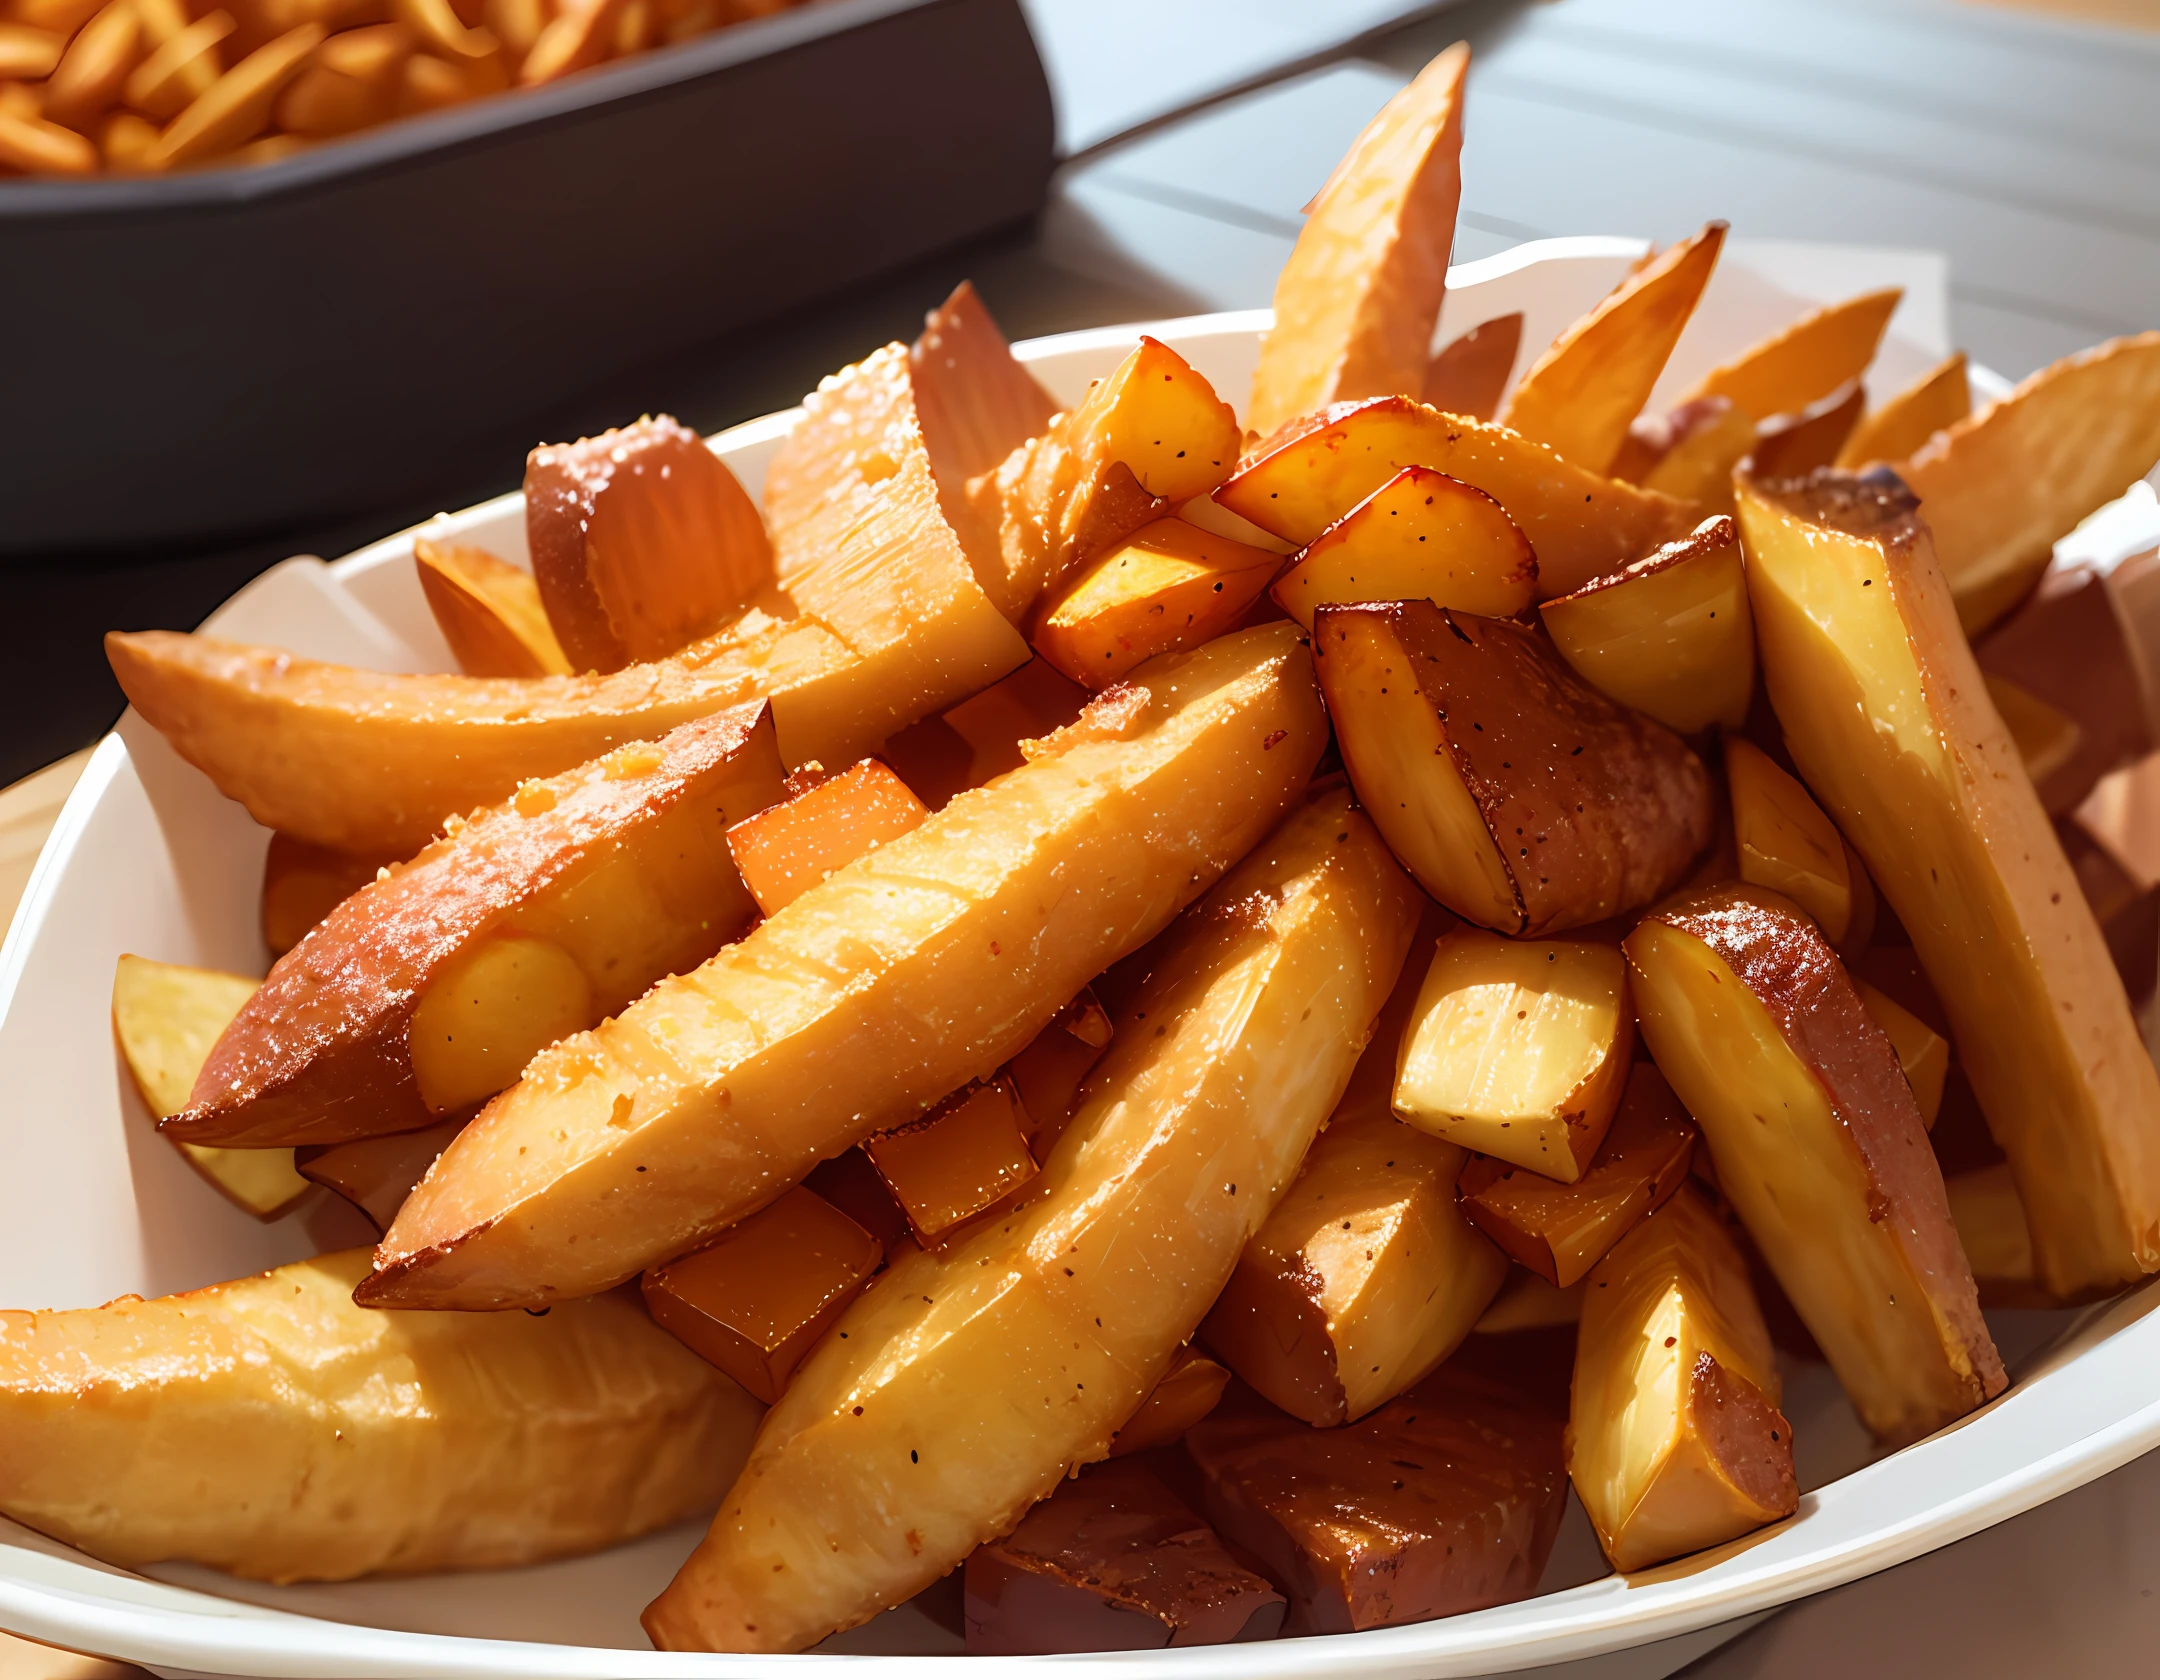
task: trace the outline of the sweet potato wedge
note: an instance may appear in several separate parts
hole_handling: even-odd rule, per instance
[[[1850,949],[1855,931],[1865,943],[1864,921],[1872,921],[1872,893],[1863,870],[1850,854],[1838,830],[1801,783],[1745,737],[1736,735],[1725,739],[1725,759],[1739,878],[1788,896],[1813,918],[1834,948]]]
[[[266,850],[260,916],[264,939],[273,956],[283,956],[349,896],[375,880],[383,868],[404,861],[403,856],[351,854],[313,845],[282,833],[274,833]]]
[[[962,1082],[991,1074],[1111,960],[1148,939],[1246,849],[1304,789],[1327,729],[1295,628],[1284,623],[1244,632],[1136,672],[1136,686],[1105,696],[1027,764],[834,874],[703,969],[663,983],[614,1020],[545,1054],[461,1136],[399,1215],[364,1295],[374,1305],[534,1306],[594,1292],[716,1235],[830,1156],[872,1133],[918,1117]]]
[[[1879,462],[1901,462],[1918,453],[1936,434],[1967,418],[1972,410],[1966,353],[1959,350],[1902,390],[1868,411],[1847,439],[1834,464],[1852,471]]]
[[[414,538],[415,569],[432,614],[461,669],[468,675],[487,677],[532,677],[569,674],[572,668],[549,621],[533,576],[479,547]]]
[[[1865,389],[1857,378],[1801,410],[1761,421],[1751,455],[1755,470],[1766,477],[1797,477],[1832,463],[1861,417],[1865,402]]]
[[[469,1117],[461,1114],[420,1130],[362,1139],[338,1144],[304,1146],[293,1151],[295,1168],[303,1178],[328,1189],[358,1209],[380,1233],[387,1231],[404,1201]]]
[[[1721,395],[1756,422],[1799,411],[1862,376],[1874,358],[1891,317],[1902,298],[1901,288],[1886,288],[1815,309],[1706,375],[1683,401]]]
[[[1523,315],[1518,311],[1482,323],[1457,337],[1432,356],[1421,391],[1415,393],[1427,406],[1479,420],[1492,420],[1497,413],[1520,349]]]
[[[1413,893],[1369,826],[1339,790],[1295,812],[1159,947],[1150,977],[1128,1006],[1089,1096],[1025,1205],[966,1236],[943,1256],[905,1252],[799,1370],[705,1540],[644,1619],[661,1649],[796,1650],[918,1592],[1056,1488],[1072,1466],[1101,1458],[1197,1324],[1343,1088],[1408,945]]]
[[[1758,433],[1755,419],[1723,396],[1709,396],[1682,403],[1662,416],[1637,419],[1613,469],[1613,476],[1705,509],[1729,513],[1732,505],[1732,471],[1739,461],[1753,450]]]

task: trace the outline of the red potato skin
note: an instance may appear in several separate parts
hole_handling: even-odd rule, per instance
[[[553,809],[533,818],[499,806],[345,901],[277,963],[213,1049],[193,1087],[190,1105],[160,1126],[182,1141],[245,1146],[328,1144],[433,1126],[414,1081],[408,1038],[412,1014],[431,977],[487,927],[562,878],[614,837],[694,796],[761,732],[776,787],[780,775],[767,704],[759,702],[686,723],[658,742],[663,761],[653,774],[617,780],[596,765],[546,783],[558,796]]]

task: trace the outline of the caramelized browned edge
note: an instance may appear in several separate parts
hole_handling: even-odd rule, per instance
[[[1689,534],[1666,543],[1616,571],[1591,580],[1575,590],[1542,605],[1548,606],[1577,600],[1614,586],[1650,576],[1738,543],[1737,525],[1730,515],[1717,514],[1703,520]]]

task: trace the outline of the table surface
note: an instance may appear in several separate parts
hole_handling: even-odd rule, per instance
[[[1359,0],[1319,19],[1304,0],[1026,0],[1052,61],[1068,149],[1096,146],[1062,171],[1039,226],[892,275],[812,312],[566,401],[558,430],[571,436],[661,408],[709,430],[792,402],[824,372],[913,327],[953,282],[971,274],[1013,337],[1123,320],[1265,304],[1306,202],[1362,123],[1434,52],[1461,36],[1474,42],[1458,261],[1557,233],[1616,233],[1671,240],[1718,216],[1744,238],[1801,238],[1946,252],[1953,341],[2012,377],[2098,339],[2160,325],[2160,32],[2160,0],[2031,0],[2025,10],[1921,0],[1477,0],[1362,43],[1349,55],[1106,148],[1103,134],[1423,8],[1397,0]],[[2160,1454],[1981,1536],[1784,1611],[1684,1670],[1699,1680],[1774,1680],[1927,1665],[1971,1677],[2138,1672],[2160,1632]],[[49,631],[10,662],[16,727],[0,750],[0,775],[18,775],[80,746],[119,710],[95,638],[116,623],[188,627],[262,567],[296,550],[336,554],[435,510],[418,506],[234,551],[65,558],[15,574],[18,611]],[[0,794],[0,919],[10,913],[81,754]],[[83,1680],[119,1669],[0,1640],[0,1680]],[[1145,39],[1149,63],[1191,66],[1186,77],[1126,73],[1133,54],[1099,46]],[[514,486],[521,462],[506,462],[499,480],[462,487],[453,507]]]

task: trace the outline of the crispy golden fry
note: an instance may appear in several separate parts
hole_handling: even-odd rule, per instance
[[[1852,470],[1881,461],[1903,461],[1918,453],[1935,435],[1969,416],[1972,407],[1966,355],[1960,350],[1865,415],[1841,448],[1835,465]]]
[[[1942,571],[1967,634],[1974,637],[2010,612],[2029,592],[2050,560],[2054,543],[2100,506],[2120,495],[2160,460],[2160,331],[2117,339],[2058,361],[2028,378],[2014,392],[1938,435],[1898,470],[1920,501]]]
[[[166,127],[149,161],[152,168],[163,169],[200,162],[241,146],[261,131],[286,84],[303,69],[327,35],[320,24],[308,23],[291,30],[252,52],[191,103]]]
[[[1496,416],[1520,347],[1523,314],[1519,311],[1474,326],[1434,354],[1418,397],[1425,405],[1478,420],[1491,420]]]
[[[2106,944],[1982,683],[1912,497],[1873,481],[1823,476],[1802,489],[1742,486],[1741,523],[1766,684],[1797,767],[1859,853],[1910,936],[1942,1001],[1974,1090],[2018,1176],[2044,1284],[2064,1298],[2113,1289],[2160,1267],[2160,1089]]]
[[[131,73],[123,89],[128,105],[159,121],[169,121],[208,92],[225,73],[218,46],[235,31],[235,19],[225,10],[213,10],[160,43]]]
[[[1816,309],[1709,374],[1683,400],[1722,395],[1756,422],[1802,410],[1864,374],[1902,297],[1901,288],[1887,288]]]
[[[70,129],[35,116],[19,116],[0,111],[0,165],[28,173],[87,174],[95,170],[98,160],[97,147]]]
[[[1031,762],[831,876],[702,970],[664,982],[614,1020],[545,1054],[459,1138],[399,1217],[365,1293],[374,1305],[530,1306],[593,1292],[715,1235],[814,1166],[871,1133],[906,1121],[1024,1046],[1093,974],[1161,929],[1301,793],[1326,739],[1326,725],[1294,627],[1278,623],[1140,669],[1133,686],[1099,699],[1076,725],[1037,747]]]
[[[467,28],[448,0],[392,0],[392,10],[397,19],[407,25],[423,45],[456,58],[480,59],[495,53],[498,43],[486,28]]]
[[[120,96],[121,88],[141,56],[143,31],[132,0],[111,0],[77,34],[49,78],[45,91],[43,115],[50,121],[83,131]]]
[[[1279,555],[1208,533],[1173,516],[1154,520],[1083,567],[1044,601],[1031,638],[1039,654],[1061,673],[1090,688],[1102,689],[1118,681],[1143,660],[1203,643],[1234,628],[1281,567]]]
[[[1445,284],[1460,195],[1463,90],[1470,57],[1469,45],[1460,42],[1431,61],[1368,125],[1309,206],[1306,222],[1278,279],[1274,296],[1274,324],[1264,339],[1245,422],[1261,435],[1335,401],[1421,392]]]
[[[67,45],[67,38],[56,31],[20,23],[0,24],[0,80],[11,82],[35,82],[48,78],[58,64]]]
[[[422,536],[414,541],[415,567],[430,610],[466,674],[490,677],[530,677],[570,674],[571,666],[550,624],[533,575],[476,546],[434,542]]]
[[[919,1121],[868,1138],[862,1149],[905,1213],[917,1240],[926,1248],[942,1250],[961,1235],[967,1222],[1014,1194],[1037,1175],[1038,1165],[1027,1139],[1027,1115],[1010,1076],[965,1085]]]
[[[521,86],[540,86],[596,64],[606,57],[627,0],[564,0],[525,56],[517,78]]]
[[[2008,678],[1985,674],[1983,679],[1990,699],[2009,734],[2025,771],[2037,790],[2055,778],[2079,755],[2084,744],[2080,728],[2073,719]]]
[[[1291,815],[1167,941],[1143,990],[1128,1007],[1087,1100],[1025,1206],[972,1234],[942,1257],[905,1253],[799,1370],[705,1541],[644,1619],[662,1649],[797,1650],[927,1586],[982,1542],[1005,1532],[1073,1467],[1103,1457],[1207,1309],[1340,1093],[1399,967],[1414,919],[1412,890],[1341,790]]]
[[[1945,1183],[1950,1209],[1974,1274],[1981,1302],[1991,1308],[2040,1308],[2061,1306],[2061,1302],[2048,1294],[2037,1279],[2032,1240],[2011,1167],[2004,1161],[1953,1176]]]
[[[380,1314],[357,1309],[349,1292],[368,1267],[366,1249],[331,1254],[187,1294],[74,1311],[0,1314],[0,1512],[126,1569],[181,1559],[268,1581],[341,1580],[372,1573],[502,1568],[597,1550],[688,1517],[713,1502],[742,1461],[761,1408],[620,1297],[562,1303],[551,1314]]]
[[[1554,448],[1562,457],[1591,472],[1608,474],[1715,268],[1728,226],[1715,220],[1631,273],[1590,313],[1567,328],[1523,375],[1500,417],[1512,430]]]

